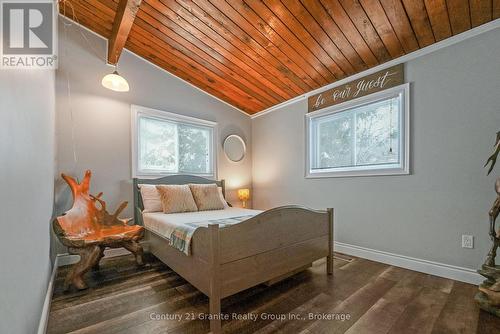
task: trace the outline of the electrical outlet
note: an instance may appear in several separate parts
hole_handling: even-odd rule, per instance
[[[472,249],[473,247],[473,236],[471,235],[462,235],[462,248],[468,248]]]

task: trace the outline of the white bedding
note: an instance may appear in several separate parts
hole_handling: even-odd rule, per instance
[[[220,210],[200,211],[194,212],[178,213],[166,214],[162,212],[155,212],[143,213],[143,220],[145,228],[154,232],[168,239],[174,230],[176,226],[188,223],[206,222],[213,220],[232,218],[246,216],[253,216],[262,212],[261,210],[257,210],[230,207]]]

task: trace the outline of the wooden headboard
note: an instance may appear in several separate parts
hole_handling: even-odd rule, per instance
[[[218,186],[222,188],[222,192],[225,198],[225,180],[218,180],[220,181],[205,178],[203,177],[191,175],[172,175],[160,178],[154,179],[143,179],[133,178],[134,211],[134,223],[138,225],[143,225],[142,216],[142,211],[144,208],[140,191],[138,184],[152,184],[173,185],[196,184],[211,184],[215,183]]]

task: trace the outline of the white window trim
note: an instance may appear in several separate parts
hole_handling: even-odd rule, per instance
[[[212,141],[210,149],[212,153],[212,174],[198,173],[189,174],[204,177],[210,179],[217,180],[218,164],[218,131],[216,122],[210,121],[182,115],[170,112],[149,108],[137,105],[131,105],[131,142],[132,174],[132,178],[157,178],[170,175],[183,175],[185,173],[143,172],[139,173],[138,160],[138,149],[139,141],[138,134],[139,116],[145,116],[162,120],[190,124],[197,126],[211,127],[213,132]]]
[[[410,174],[410,84],[406,83],[389,89],[352,100],[327,108],[306,114],[305,117],[305,145],[306,149],[305,166],[305,178],[322,178],[345,177],[371,176],[406,175]],[[311,171],[312,147],[310,137],[310,132],[311,120],[315,118],[343,111],[354,107],[390,97],[398,93],[403,93],[403,100],[402,104],[404,109],[402,113],[403,135],[404,140],[400,148],[400,156],[402,160],[402,166],[399,168],[381,168],[375,165],[373,169],[365,166],[363,170],[335,171]]]

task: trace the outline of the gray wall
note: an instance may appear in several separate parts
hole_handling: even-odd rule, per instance
[[[411,83],[411,149],[412,173],[408,176],[397,176],[315,179],[304,179],[305,138],[304,131],[307,102],[303,100],[252,120],[252,139],[254,206],[262,209],[289,203],[297,203],[316,208],[335,207],[336,211],[335,241],[418,258],[476,269],[483,261],[489,245],[488,230],[488,211],[495,197],[493,186],[495,176],[500,174],[498,166],[492,176],[487,177],[482,165],[491,152],[495,137],[500,125],[500,28],[487,33],[414,60],[405,65],[406,80]],[[473,234],[475,238],[475,249],[461,249],[461,234]]]
[[[53,202],[54,176],[54,135],[55,113],[54,72],[37,70],[0,70],[0,225],[1,231],[0,256],[0,333],[26,334],[36,332],[51,270],[49,255],[49,233]]]
[[[250,146],[251,138],[251,121],[249,117],[184,82],[127,51],[121,55],[118,71],[128,80],[131,90],[127,93],[118,93],[102,88],[100,81],[104,75],[111,72],[112,68],[105,64],[106,44],[105,40],[86,31],[83,32],[91,45],[85,41],[76,25],[65,28],[60,24],[60,65],[56,78],[58,171],[72,174],[81,177],[86,169],[93,170],[92,193],[104,191],[104,197],[112,211],[121,201],[128,200],[130,204],[122,216],[132,216],[131,153],[131,126],[130,105],[134,104],[217,122],[219,135],[218,160],[218,177],[226,179],[229,190],[229,201],[237,199],[234,189],[251,185],[251,148],[243,161],[238,163],[231,163],[222,152],[222,141],[229,134],[239,134]],[[72,105],[75,130],[74,134],[78,163],[74,164],[71,134],[72,123],[67,90],[67,74],[70,79]],[[58,191],[58,211],[63,211],[70,201],[70,195],[65,191]],[[58,180],[58,190],[63,190],[67,187]],[[65,251],[58,247],[57,252]]]

